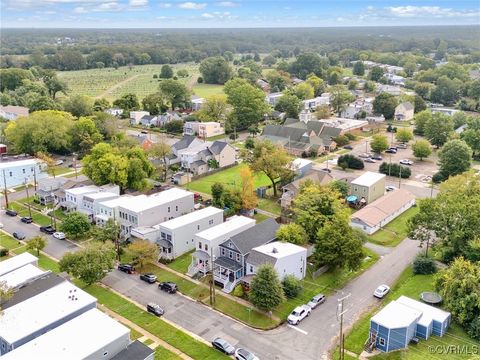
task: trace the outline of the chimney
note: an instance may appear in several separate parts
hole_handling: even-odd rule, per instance
[[[277,247],[276,249],[275,246],[272,250],[272,253],[278,253]]]

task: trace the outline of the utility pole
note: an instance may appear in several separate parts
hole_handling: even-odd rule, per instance
[[[348,298],[349,298],[351,294],[348,294],[342,298],[338,299],[337,312],[337,319],[340,323],[340,333],[339,337],[340,341],[340,349],[339,360],[344,360],[344,346],[343,325],[343,316],[347,311],[344,306],[344,301]]]
[[[391,171],[392,161],[391,163],[392,156],[393,155],[389,154],[389,161],[390,159],[389,168],[389,172],[388,176],[390,177],[391,175]]]
[[[34,170],[34,189],[36,193],[37,190],[37,186],[36,173],[36,169],[35,164],[33,168]]]
[[[6,208],[7,210],[9,206],[8,197],[8,193],[7,189],[6,180],[5,170],[3,170],[4,187],[4,192]]]
[[[401,187],[402,171],[402,166],[400,163],[399,168],[399,188]]]
[[[25,178],[25,182],[24,182],[26,190],[27,198],[27,204],[29,212],[29,217],[32,218],[31,206],[29,196],[29,192],[28,187],[27,178]]]

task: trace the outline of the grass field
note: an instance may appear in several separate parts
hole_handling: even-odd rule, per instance
[[[400,360],[404,359],[413,360],[448,358],[449,359],[468,359],[469,355],[464,355],[452,353],[442,356],[432,354],[428,348],[446,344],[449,345],[470,346],[470,348],[474,345],[479,346],[480,344],[469,338],[465,332],[456,324],[452,323],[444,337],[433,336],[426,340],[420,340],[419,345],[410,345],[407,350],[394,352],[387,354],[381,354],[371,358],[373,359],[392,360]],[[430,291],[434,289],[433,282],[434,275],[414,275],[410,266],[402,274],[390,293],[382,303],[384,305],[402,295],[408,296],[414,299],[418,299],[421,292],[426,291]],[[362,352],[364,343],[368,336],[370,321],[371,316],[379,310],[375,309],[362,317],[353,327],[345,339],[345,345],[346,349],[357,354]]]
[[[32,218],[35,223],[41,226],[51,225],[51,220],[49,217],[39,213],[32,209],[31,214],[32,212]],[[19,217],[22,217],[29,216],[29,211],[27,207],[19,203],[10,203],[10,208],[16,211],[17,211]]]
[[[203,177],[188,184],[184,186],[190,190],[196,191],[207,194],[211,194],[211,186],[215,183],[220,183],[227,187],[230,186],[235,186],[240,184],[240,170],[244,167],[249,165],[243,164],[238,165],[230,168],[205,177]],[[270,180],[263,173],[259,173],[255,175],[254,183],[254,187],[257,188],[261,186],[267,186],[271,184]]]
[[[368,240],[373,243],[385,246],[393,247],[399,244],[408,234],[407,223],[408,219],[409,219],[419,212],[419,207],[412,207],[399,216],[383,228],[372,235],[368,237]]]
[[[12,237],[4,233],[0,233],[0,247],[3,248],[10,250],[14,249],[20,246],[21,246],[21,242],[20,242]]]
[[[192,92],[197,96],[202,97],[207,97],[211,95],[223,94],[223,85],[207,84],[200,84],[196,83],[192,88]]]
[[[174,260],[174,261],[167,265],[170,268],[178,272],[185,274],[187,273],[189,265],[192,263],[192,253],[195,251],[193,250],[182,255]]]
[[[257,207],[258,208],[276,215],[280,215],[281,211],[281,205],[273,198],[259,198],[259,199]]]
[[[117,69],[111,68],[59,72],[59,78],[66,82],[70,90],[68,95],[86,95],[92,97],[103,97],[111,101],[128,93],[135,93],[140,100],[149,94],[157,92],[160,80],[152,78],[154,74],[159,75],[162,65],[137,65],[130,68],[126,66]],[[186,69],[191,76],[178,79],[189,86],[194,77],[198,74],[198,66],[193,64],[182,64],[172,65],[174,70],[182,68]],[[220,91],[211,89],[207,85],[205,91]]]

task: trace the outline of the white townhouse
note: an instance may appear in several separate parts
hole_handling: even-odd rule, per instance
[[[113,200],[121,196],[117,193],[106,191],[101,191],[103,192],[98,192],[84,195],[82,200],[82,204],[81,208],[77,209],[78,211],[83,213],[89,217],[93,222],[96,210],[98,207],[100,202],[104,201]]]
[[[188,213],[192,212],[194,208],[194,193],[177,188],[173,188],[149,196],[143,195],[132,197],[118,207],[118,220],[120,224],[123,235],[128,238],[131,234],[131,229],[141,227],[152,226]]]
[[[270,105],[274,107],[278,102],[280,98],[284,95],[282,92],[273,92],[275,93],[271,93],[266,96],[265,101]]]
[[[162,223],[157,226],[158,232],[158,237],[156,241],[160,249],[160,256],[166,258],[173,259],[195,248],[195,242],[194,240],[195,234],[223,223],[223,210],[213,207],[207,207]]]
[[[189,267],[188,272],[191,276],[198,272],[207,273],[211,267],[210,258],[213,253],[214,258],[218,258],[220,254],[219,245],[230,237],[240,233],[243,231],[255,226],[256,220],[247,217],[235,215],[226,220],[225,222],[200,232],[195,235],[195,251],[192,256],[192,263]]]
[[[16,187],[24,184],[25,182],[30,183],[48,176],[46,172],[46,165],[41,161],[35,158],[29,159],[16,160],[4,159],[6,158],[0,160],[0,182],[2,187],[6,186],[8,188]]]
[[[78,211],[83,212],[93,217],[94,212],[93,205],[96,199],[102,200],[102,198],[106,200],[119,196],[120,192],[120,189],[118,185],[107,185],[101,186],[90,185],[86,186],[67,189],[65,190],[65,194],[66,200],[63,205],[67,210],[72,211]],[[94,195],[92,194],[107,193],[107,195]],[[88,196],[90,196],[89,199],[84,202],[84,199]]]

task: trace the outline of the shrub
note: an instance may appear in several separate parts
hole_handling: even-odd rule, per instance
[[[364,165],[363,161],[359,158],[354,156],[355,155],[345,154],[347,155],[343,155],[338,158],[337,164],[343,168],[343,165],[339,165],[343,163],[347,164],[346,168],[357,169],[363,169]]]
[[[343,135],[339,135],[334,139],[335,143],[339,146],[344,146],[348,144],[349,142],[349,140],[347,136]]]
[[[0,250],[0,257],[7,256],[9,254],[9,250],[4,248],[3,248],[1,249]]]
[[[245,140],[245,144],[244,144],[246,149],[253,149],[255,147],[255,143],[253,138],[250,137]]]
[[[379,170],[379,172],[388,175],[396,177],[400,177],[400,170],[401,172],[401,178],[409,178],[411,175],[411,171],[409,167],[398,165],[400,164],[391,164],[384,162],[380,165]]]
[[[354,134],[350,133],[345,133],[345,136],[351,141],[352,141],[356,140],[356,136]]]
[[[231,133],[229,136],[229,139],[234,140],[236,140],[238,138],[238,134],[236,135],[235,133]]]
[[[426,275],[435,273],[437,270],[434,260],[430,258],[426,257],[422,255],[418,255],[414,261],[413,266],[413,273],[415,274],[419,274]]]
[[[467,333],[474,339],[480,341],[480,317],[478,317],[475,319],[469,324]]]
[[[155,73],[153,76],[153,79],[157,79],[158,77],[157,73],[156,75]]]
[[[284,293],[287,298],[295,298],[302,291],[303,287],[299,279],[292,275],[286,275],[282,281],[282,285]]]
[[[198,77],[197,82],[198,83],[203,83],[203,78],[202,77]]]
[[[243,297],[244,295],[244,290],[242,284],[238,284],[234,289],[233,294],[234,296],[239,297]]]
[[[446,178],[443,174],[444,173],[438,172],[437,173],[433,175],[432,180],[434,183],[438,183],[442,182],[447,179]]]

